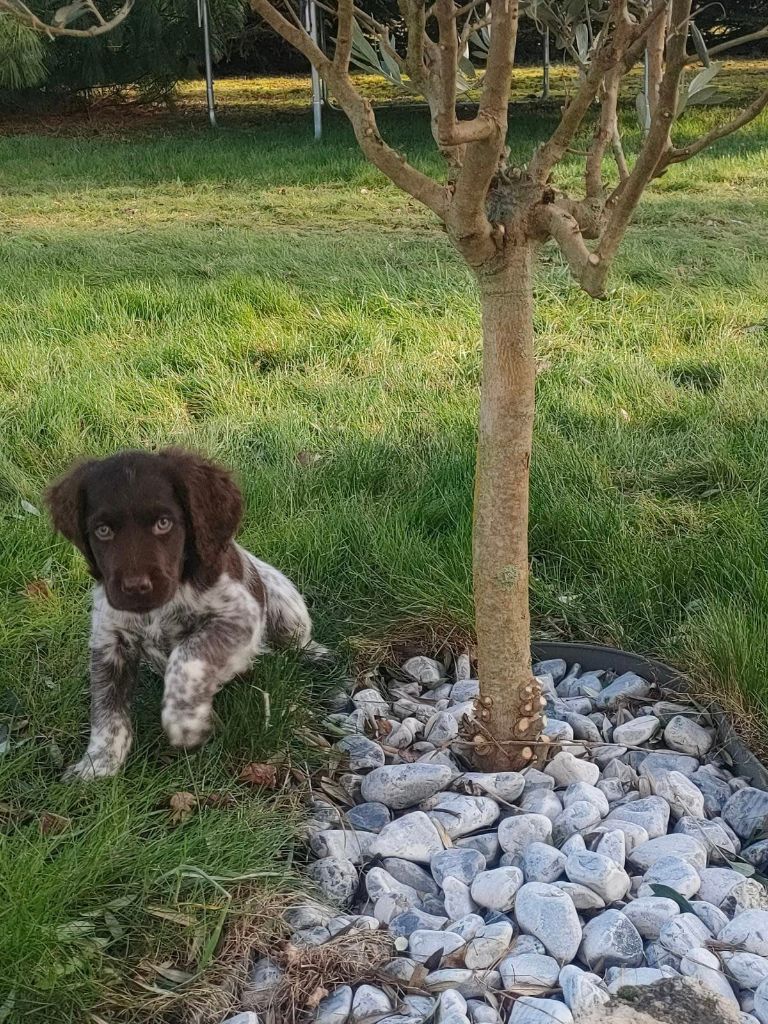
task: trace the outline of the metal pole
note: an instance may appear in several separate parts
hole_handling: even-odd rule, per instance
[[[543,74],[542,99],[548,99],[550,94],[550,32],[549,27],[545,27],[543,41]]]
[[[312,100],[314,127],[314,137],[316,141],[321,139],[322,133],[322,85],[320,76],[313,64],[311,68],[312,90]],[[318,44],[317,10],[315,0],[307,0],[305,7],[305,27],[314,42]]]
[[[208,11],[208,5],[207,0],[198,0],[198,22],[203,34],[205,62],[206,91],[208,115],[211,127],[217,127],[214,101],[213,78]]]

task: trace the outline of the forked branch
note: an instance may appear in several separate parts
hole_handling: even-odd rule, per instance
[[[76,0],[55,11],[50,22],[45,21],[39,17],[21,0],[0,0],[0,13],[7,14],[28,27],[51,38],[59,37],[91,38],[110,32],[126,20],[133,7],[133,0],[127,0],[119,10],[109,18],[105,18],[92,0]],[[95,23],[83,28],[71,28],[71,23],[89,14],[95,19]]]

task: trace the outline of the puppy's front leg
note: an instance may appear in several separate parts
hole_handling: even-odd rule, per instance
[[[215,619],[196,632],[171,652],[166,669],[162,716],[162,724],[172,746],[187,749],[193,749],[203,744],[209,737],[212,727],[212,701],[218,690],[236,675],[248,668],[255,654],[259,652],[263,627],[261,621],[254,622],[252,618]]]
[[[130,705],[138,673],[139,656],[137,651],[129,648],[115,636],[108,636],[93,644],[91,651],[90,671],[91,683],[91,733],[86,753],[80,761],[68,768],[64,775],[65,779],[79,778],[85,780],[115,775],[124,762],[131,746],[133,736],[130,715]]]

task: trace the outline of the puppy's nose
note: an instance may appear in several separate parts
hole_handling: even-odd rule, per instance
[[[125,577],[122,582],[121,587],[124,593],[131,595],[146,595],[152,591],[152,582],[148,576],[144,575],[140,576]]]

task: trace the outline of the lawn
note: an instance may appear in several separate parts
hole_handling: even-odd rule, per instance
[[[202,755],[169,758],[158,725],[158,687],[147,680],[135,752],[123,777],[85,788],[58,783],[61,766],[79,755],[85,738],[88,581],[80,556],[53,535],[40,511],[42,486],[78,456],[133,445],[187,444],[204,450],[236,468],[248,501],[241,541],[294,576],[309,597],[320,638],[343,649],[411,616],[471,626],[470,529],[479,361],[479,314],[472,283],[430,217],[362,162],[346,124],[332,113],[321,145],[311,141],[310,115],[297,101],[247,122],[241,109],[214,134],[204,128],[198,90],[188,90],[181,117],[148,118],[133,132],[128,115],[52,133],[50,122],[0,141],[0,517],[0,750],[0,1004],[7,1020],[116,1021],[113,1004],[125,1005],[124,1019],[147,1021],[146,998],[164,1006],[160,990],[204,968],[226,916],[242,912],[243,885],[257,875],[265,893],[284,888],[295,818],[288,798],[251,791],[236,779],[243,765],[289,746],[297,762],[305,755],[296,733],[328,683],[290,658],[272,659],[220,698],[221,729]],[[597,304],[574,288],[556,251],[543,251],[537,280],[538,416],[532,477],[532,600],[538,637],[592,639],[656,655],[689,669],[703,684],[745,694],[756,715],[768,706],[768,543],[768,117],[744,132],[654,184],[622,252],[610,301]],[[422,112],[384,109],[382,129],[422,167],[437,170]],[[553,108],[520,108],[509,137],[513,153],[523,155],[553,122]],[[201,807],[175,823],[168,802],[177,791],[193,792]],[[682,132],[694,132],[723,114],[719,110],[688,113]],[[577,166],[565,164],[559,180],[570,182]]]

